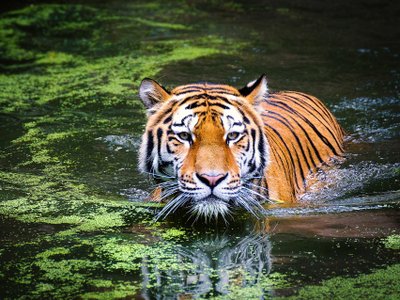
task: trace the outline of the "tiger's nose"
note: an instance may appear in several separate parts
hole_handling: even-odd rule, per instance
[[[212,188],[213,188],[223,181],[228,175],[228,173],[224,174],[210,175],[205,173],[201,174],[196,173],[196,175],[201,182]]]

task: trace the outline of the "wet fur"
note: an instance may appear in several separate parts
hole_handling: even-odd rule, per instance
[[[178,207],[187,206],[196,217],[225,216],[232,207],[240,206],[254,214],[262,209],[260,202],[274,200],[294,203],[307,188],[307,176],[333,157],[343,155],[343,131],[331,113],[317,98],[297,92],[287,92],[269,93],[265,76],[261,76],[258,80],[250,83],[243,89],[238,90],[231,86],[205,83],[184,85],[176,88],[169,92],[155,82],[147,79],[143,82],[140,91],[141,99],[148,109],[148,121],[142,140],[140,152],[140,169],[159,178],[168,177],[172,180],[164,185],[162,195],[158,201],[169,200],[159,216],[164,216],[175,211]],[[207,174],[211,176],[226,176],[220,184],[213,188],[205,186],[200,174]],[[227,133],[240,132],[239,138],[235,141],[227,139]],[[183,140],[179,138],[182,131],[190,134],[190,140]]]

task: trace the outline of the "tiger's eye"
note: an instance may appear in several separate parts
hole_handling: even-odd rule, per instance
[[[178,132],[178,137],[182,140],[186,141],[190,140],[190,134],[187,132],[180,132],[179,134]]]
[[[238,138],[239,134],[238,132],[230,132],[227,136],[228,139],[230,140],[234,140]]]

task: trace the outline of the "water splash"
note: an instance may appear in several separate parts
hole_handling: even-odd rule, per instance
[[[302,198],[302,202],[316,202],[323,203],[346,198],[359,196],[368,193],[367,189],[369,185],[373,184],[378,181],[394,178],[399,175],[398,171],[400,167],[400,163],[386,164],[381,164],[374,162],[369,162],[367,161],[340,167],[319,171],[311,178],[317,182],[311,186],[307,192]]]
[[[354,143],[374,143],[390,139],[400,138],[400,112],[398,108],[400,104],[400,99],[392,97],[380,98],[376,98],[358,97],[360,98],[349,99],[345,99],[338,104],[332,107],[333,112],[340,120],[342,124],[350,134],[350,140]]]
[[[128,152],[133,151],[137,151],[140,145],[140,139],[127,134],[125,135],[108,135],[104,137],[100,137],[96,139],[105,143],[110,151],[118,151],[123,150]]]

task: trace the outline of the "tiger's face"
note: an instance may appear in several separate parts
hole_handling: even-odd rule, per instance
[[[140,96],[148,111],[148,120],[140,151],[140,170],[169,181],[160,184],[164,198],[169,201],[162,211],[160,215],[167,215],[182,206],[188,206],[195,215],[209,217],[228,214],[230,207],[240,206],[252,212],[254,207],[260,207],[255,194],[249,186],[251,180],[262,175],[268,161],[268,145],[263,130],[263,123],[256,109],[257,103],[266,97],[267,89],[265,77],[263,76],[240,91],[227,85],[201,84],[192,84],[178,87],[169,92],[154,81],[147,79],[143,80],[140,89]]]

